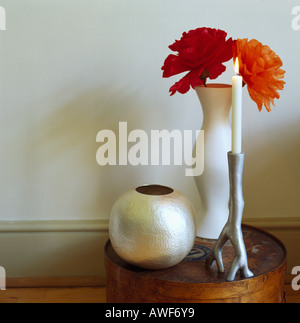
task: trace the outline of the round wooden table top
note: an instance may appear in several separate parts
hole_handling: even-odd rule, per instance
[[[205,300],[222,299],[227,298],[233,300],[233,296],[241,300],[242,294],[247,292],[252,293],[252,299],[256,294],[256,301],[260,299],[256,292],[262,292],[261,299],[272,302],[283,302],[283,292],[284,276],[286,268],[287,254],[285,247],[278,239],[271,235],[254,227],[243,225],[243,233],[248,256],[249,269],[254,273],[255,277],[248,279],[241,279],[238,273],[234,282],[227,282],[226,277],[233,261],[235,253],[230,241],[225,246],[223,252],[223,259],[225,270],[225,274],[219,273],[216,266],[212,269],[207,268],[205,261],[208,255],[214,247],[217,241],[197,238],[193,249],[187,258],[179,264],[173,267],[162,270],[143,270],[130,265],[119,257],[115,252],[109,240],[105,247],[106,266],[108,277],[108,301],[115,302],[122,302],[122,294],[131,287],[131,293],[124,298],[124,301],[128,301],[139,302],[139,298],[135,298],[134,291],[137,291],[148,284],[152,286],[151,291],[142,296],[141,289],[136,297],[141,297],[141,301],[149,302],[160,301],[160,294],[162,300],[170,301],[170,299],[193,301]],[[207,288],[215,288],[219,291],[231,290],[228,296],[228,291],[223,295],[210,296],[202,292]],[[232,288],[241,288],[239,295],[232,293]],[[182,288],[186,291],[189,289],[188,295],[182,297]],[[267,288],[267,284],[269,289],[267,294],[262,291]],[[153,287],[154,285],[159,286],[158,290]],[[125,291],[120,292],[123,286]],[[172,286],[173,288],[173,294],[171,294]],[[154,293],[153,298],[150,293]],[[179,292],[181,296],[176,295]]]

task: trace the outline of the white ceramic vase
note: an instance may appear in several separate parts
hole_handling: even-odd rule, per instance
[[[204,130],[204,155],[204,171],[202,175],[194,178],[201,198],[201,206],[197,218],[197,236],[202,238],[211,239],[218,239],[220,234],[228,219],[229,211],[228,207],[229,199],[229,175],[227,154],[231,149],[231,138],[230,111],[232,103],[232,86],[224,84],[208,84],[207,87],[197,87],[196,91],[200,100],[203,112],[203,121],[202,130]]]

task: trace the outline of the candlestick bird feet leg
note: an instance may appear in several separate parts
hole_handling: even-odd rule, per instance
[[[252,272],[249,270],[247,256],[246,248],[244,242],[242,233],[242,229],[237,227],[232,227],[229,222],[227,222],[212,252],[208,257],[206,261],[207,266],[211,269],[214,265],[216,261],[219,273],[225,273],[222,256],[223,249],[228,240],[230,240],[234,248],[235,252],[235,257],[230,269],[229,273],[226,279],[228,281],[233,281],[238,271],[240,271],[241,278],[250,278],[254,276]]]
[[[226,280],[230,282],[234,280],[237,272],[239,271],[242,278],[249,278],[254,276],[248,267],[248,263],[247,254],[242,232],[242,221],[244,206],[244,202],[242,186],[242,178],[244,163],[244,154],[235,154],[228,153],[228,154],[230,185],[230,191],[229,214],[228,222],[225,225],[215,246],[213,251],[207,259],[206,263],[209,268],[212,268],[217,261],[218,271],[224,274],[224,268],[222,256],[223,249],[227,241],[230,240],[235,250],[235,257]]]

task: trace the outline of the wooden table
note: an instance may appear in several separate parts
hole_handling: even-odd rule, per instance
[[[223,257],[225,269],[225,274],[220,274],[216,267],[211,270],[206,267],[205,262],[206,257],[215,245],[215,241],[196,238],[195,247],[187,258],[179,264],[169,269],[154,271],[144,270],[133,267],[118,257],[109,240],[105,247],[105,262],[107,273],[107,303],[114,303],[267,303],[285,303],[284,288],[284,278],[286,269],[287,255],[284,245],[273,236],[254,227],[243,225],[243,232],[248,255],[249,268],[254,273],[255,277],[248,279],[241,279],[238,273],[235,282],[226,282],[225,279],[234,258],[234,250],[229,242],[224,248]]]

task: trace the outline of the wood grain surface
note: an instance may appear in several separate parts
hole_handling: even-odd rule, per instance
[[[216,267],[211,270],[206,267],[205,260],[209,252],[213,249],[215,241],[203,239],[196,239],[195,248],[189,257],[176,266],[165,270],[151,271],[139,269],[128,264],[117,255],[108,240],[105,249],[105,261],[107,273],[107,302],[112,303],[230,303],[285,303],[284,281],[287,255],[284,245],[277,239],[271,235],[254,227],[243,225],[243,232],[248,255],[249,267],[256,276],[250,279],[241,279],[238,274],[235,282],[226,282],[225,279],[234,258],[234,250],[229,242],[224,248],[223,257],[225,269],[225,274],[220,274]]]

